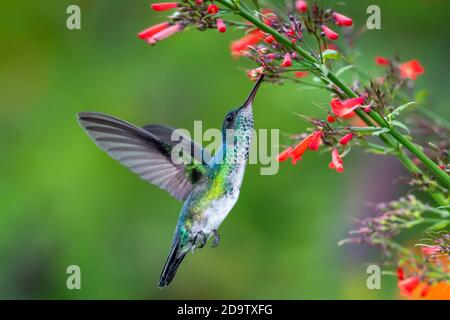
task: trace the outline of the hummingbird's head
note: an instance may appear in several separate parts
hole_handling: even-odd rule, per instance
[[[253,129],[253,117],[252,104],[260,85],[264,78],[264,74],[259,77],[259,78],[253,87],[249,95],[243,105],[228,112],[224,119],[223,123],[222,130],[225,133],[226,130],[238,130],[247,131]]]
[[[228,112],[223,122],[222,131],[223,137],[228,145],[233,145],[235,149],[245,149],[246,151],[245,156],[247,157],[253,135],[253,117],[252,104],[261,83],[265,75],[261,75],[255,84],[243,105]]]

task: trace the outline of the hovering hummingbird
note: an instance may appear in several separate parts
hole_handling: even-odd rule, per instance
[[[105,114],[84,112],[77,115],[81,126],[98,146],[142,178],[167,191],[178,200],[185,201],[180,213],[173,238],[170,252],[159,279],[159,287],[168,286],[174,277],[177,270],[187,253],[203,247],[209,238],[213,238],[212,247],[218,246],[220,238],[217,230],[235,204],[238,198],[253,135],[253,117],[252,104],[264,76],[261,74],[243,105],[228,112],[222,124],[222,145],[213,157],[205,150],[185,136],[180,137],[182,146],[179,152],[172,152],[180,141],[173,141],[173,133],[175,129],[160,125],[149,125],[141,128]],[[235,132],[231,140],[227,136],[230,130]],[[174,162],[174,153],[177,157]]]

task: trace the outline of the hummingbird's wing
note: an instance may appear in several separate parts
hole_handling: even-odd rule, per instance
[[[148,126],[144,128],[140,128],[124,121],[104,114],[96,113],[78,113],[78,122],[96,144],[113,158],[117,160],[144,179],[167,191],[177,199],[182,200],[186,199],[193,187],[202,181],[208,167],[201,156],[210,157],[205,150],[183,135],[178,141],[171,141],[172,133],[174,129],[162,126]],[[177,144],[182,147],[173,155],[172,151]]]

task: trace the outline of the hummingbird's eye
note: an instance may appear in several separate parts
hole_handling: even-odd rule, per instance
[[[234,117],[234,114],[232,113],[228,114],[226,117],[226,121],[229,122],[233,121]]]

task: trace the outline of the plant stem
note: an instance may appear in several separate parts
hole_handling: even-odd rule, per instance
[[[409,170],[413,172],[420,173],[420,169],[414,164],[410,158],[401,151],[394,139],[400,143],[420,160],[430,171],[434,175],[443,183],[446,188],[450,188],[450,176],[443,171],[414,144],[406,138],[397,130],[389,125],[383,117],[375,111],[371,110],[368,115],[360,110],[356,110],[358,115],[367,125],[372,125],[372,119],[381,126],[390,129],[389,135],[384,134],[379,136],[385,143],[399,151],[398,156],[400,160],[405,166]],[[350,98],[359,96],[350,87],[343,82],[323,64],[302,48],[297,46],[286,37],[264,23],[248,10],[230,0],[216,0],[225,6],[235,11],[239,15],[253,24],[261,30],[271,35],[281,44],[287,48],[294,50],[303,57],[305,62],[309,65],[316,67],[323,77],[327,79],[341,90],[346,96]],[[442,205],[440,196],[436,197],[432,195],[435,200],[440,199],[439,202]],[[447,203],[444,197],[444,202]]]

